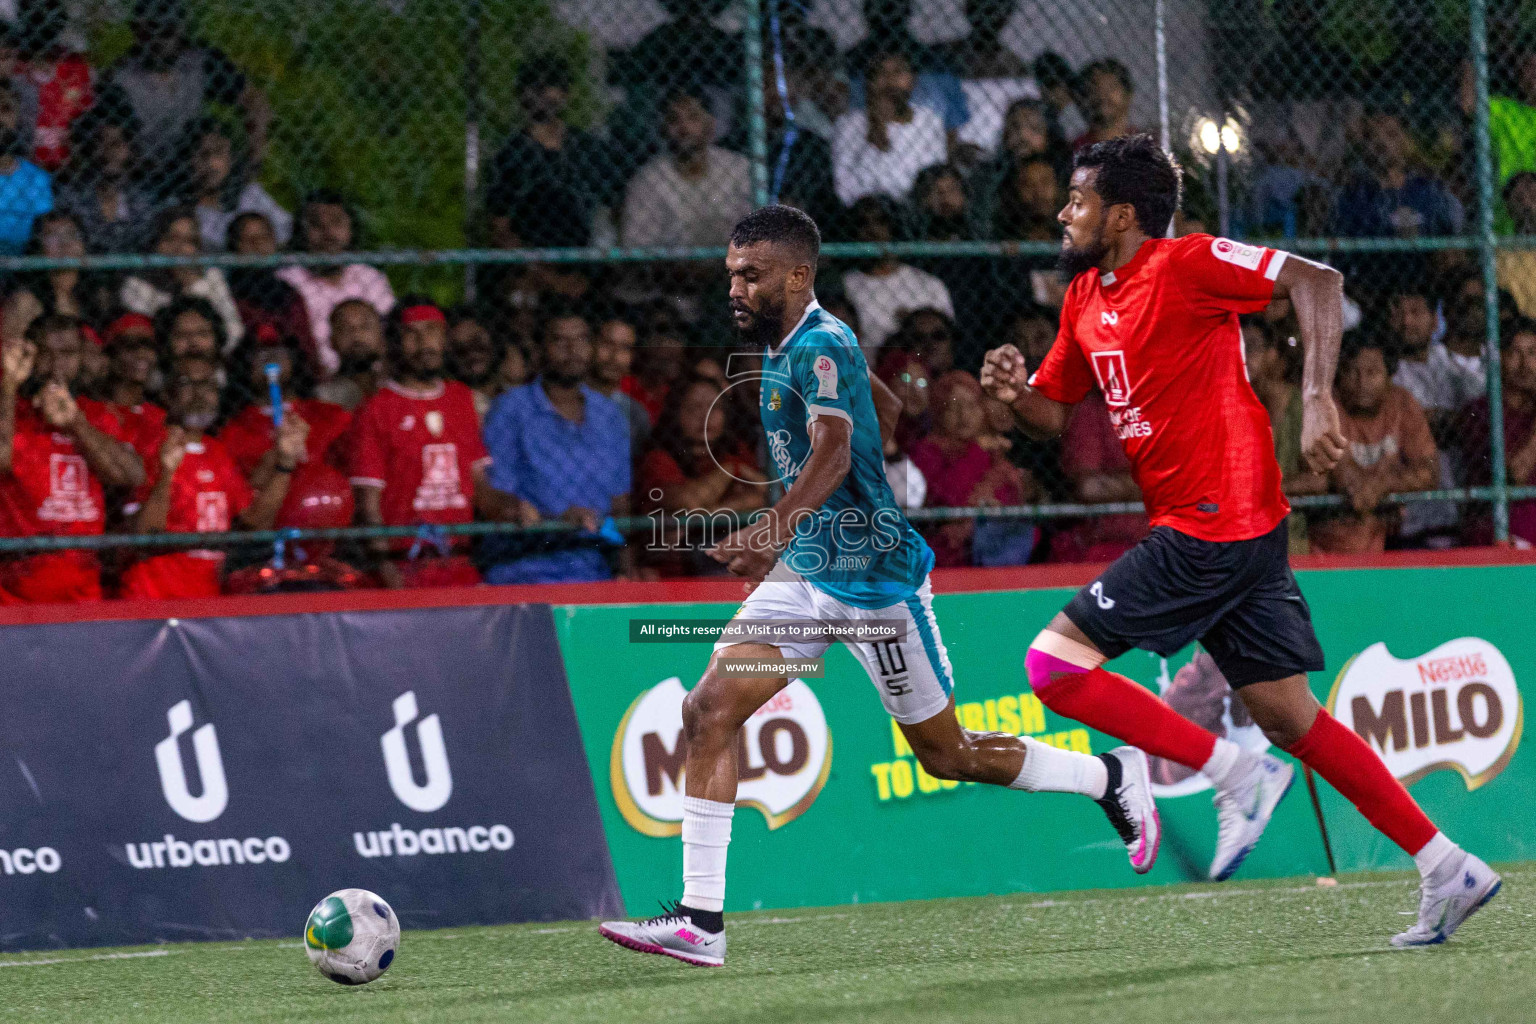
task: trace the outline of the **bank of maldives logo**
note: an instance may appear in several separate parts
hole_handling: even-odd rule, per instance
[[[1329,711],[1366,740],[1379,753],[1393,774],[1407,785],[1436,770],[1456,770],[1472,791],[1501,773],[1519,745],[1523,727],[1523,705],[1510,664],[1493,644],[1479,638],[1465,637],[1449,641],[1416,658],[1400,659],[1392,655],[1384,642],[1374,644],[1348,662],[1338,676],[1328,702]]]
[[[793,821],[813,804],[830,775],[832,740],[821,705],[806,682],[796,679],[766,703],[744,725],[738,743],[738,806],[752,807],[763,814],[771,831]],[[673,677],[642,693],[629,708],[615,733],[610,760],[610,779],[616,803],[625,820],[638,831],[652,837],[676,836],[681,832],[686,752],[682,722],[682,705],[686,692],[679,677]]]
[[[1100,389],[1104,396],[1106,404],[1111,407],[1124,407],[1130,404],[1130,382],[1125,357],[1123,350],[1110,350],[1091,353],[1093,367]]]

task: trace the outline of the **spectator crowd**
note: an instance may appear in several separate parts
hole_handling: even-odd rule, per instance
[[[103,69],[69,47],[62,3],[20,0],[0,87],[0,253],[60,258],[119,252],[306,257],[277,267],[24,271],[5,276],[0,316],[0,536],[172,534],[358,525],[408,527],[410,535],[357,544],[299,542],[274,551],[176,546],[0,555],[0,603],[207,595],[275,589],[574,581],[719,573],[678,519],[683,512],[750,514],[773,499],[750,372],[757,354],[731,350],[721,269],[712,262],[526,263],[480,268],[472,301],[448,307],[424,295],[397,295],[385,272],[340,257],[362,249],[363,215],[341,191],[317,188],[288,209],[260,184],[272,111],[258,84],[198,34],[180,0],[135,0],[131,50]],[[1106,57],[1076,69],[1050,51],[1027,63],[998,42],[1012,0],[966,0],[969,36],[948,45],[919,44],[908,31],[907,3],[865,0],[866,37],[847,52],[785,4],[764,71],[771,193],[812,213],[828,239],[874,243],[989,239],[1055,242],[1073,150],[1130,131],[1137,83],[1123,63]],[[1491,482],[1485,290],[1466,249],[1347,256],[1346,343],[1336,393],[1350,450],[1326,478],[1300,462],[1300,361],[1293,313],[1283,300],[1241,322],[1251,386],[1270,412],[1288,493],[1341,495],[1342,504],[1291,517],[1292,551],[1353,553],[1489,542],[1487,506],[1438,500],[1394,503],[1388,495]],[[517,74],[515,122],[489,165],[482,240],[498,248],[717,247],[752,203],[740,40],[714,26],[711,3],[672,0],[670,20],[610,62],[609,83],[622,97],[606,129],[573,123],[576,70],[558,53],[526,55]],[[820,301],[855,329],[872,369],[905,403],[886,457],[896,499],[910,509],[1137,502],[1140,498],[1101,396],[1091,395],[1054,442],[1027,439],[974,376],[985,349],[1009,341],[1036,366],[1054,340],[1063,288],[1046,257],[880,256],[822,267]],[[1311,98],[1264,95],[1243,201],[1220,215],[1194,177],[1174,228],[1271,238],[1311,235],[1410,238],[1461,233],[1469,207],[1469,93],[1434,115],[1362,92],[1324,132]],[[1147,533],[1144,515],[1119,512],[1049,522],[956,516],[923,524],[940,566],[1110,560]],[[1511,248],[1498,259],[1503,425],[1511,484],[1536,484],[1536,256]],[[1536,55],[1515,62],[1490,112],[1504,228],[1536,235]],[[1511,533],[1536,544],[1536,501],[1513,504]],[[524,527],[472,540],[442,529],[476,520]],[[612,519],[649,514],[655,529],[624,536]]]

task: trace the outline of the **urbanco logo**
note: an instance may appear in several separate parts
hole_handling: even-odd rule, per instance
[[[763,814],[770,830],[780,828],[805,812],[815,801],[830,774],[833,745],[823,710],[810,686],[797,678],[755,712],[743,727],[738,740],[738,806],[751,806]],[[610,760],[610,780],[616,804],[626,821],[639,832],[656,838],[681,834],[686,749],[682,721],[682,703],[687,691],[675,675],[642,693],[629,708],[615,733]]]
[[[1523,708],[1515,677],[1507,660],[1493,644],[1479,638],[1465,637],[1446,642],[1420,656],[1401,660],[1390,653],[1385,643],[1372,644],[1343,667],[1328,700],[1329,711],[1364,738],[1380,755],[1397,778],[1409,784],[1436,770],[1456,770],[1472,791],[1498,775],[1513,757],[1523,730]]]
[[[417,737],[421,750],[426,776],[425,784],[418,784],[413,775],[406,744],[405,727],[418,718],[418,706],[414,691],[407,691],[395,699],[393,706],[395,725],[380,737],[389,783],[396,797],[411,810],[427,813],[439,810],[448,802],[452,793],[452,777],[439,716],[434,713],[421,720],[416,726]]]
[[[182,700],[166,712],[171,734],[155,745],[155,754],[163,793],[168,804],[183,819],[196,823],[206,823],[217,819],[227,807],[229,795],[215,728],[212,723],[205,724],[192,733],[192,743],[202,795],[194,797],[191,792],[178,743],[179,737],[191,729],[194,719],[190,700]]]

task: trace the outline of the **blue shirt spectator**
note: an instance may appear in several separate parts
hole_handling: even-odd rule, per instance
[[[1409,168],[1412,143],[1398,115],[1376,111],[1365,118],[1362,127],[1362,163],[1338,193],[1335,217],[1337,233],[1343,236],[1408,238],[1459,234],[1465,217],[1461,205],[1439,180]]]
[[[21,253],[30,237],[34,220],[53,209],[53,195],[49,175],[37,166],[19,156],[23,146],[19,131],[19,106],[14,88],[8,80],[0,80],[0,253],[13,256]]]
[[[484,577],[491,584],[599,581],[611,578],[610,568],[595,531],[604,516],[627,512],[632,479],[627,417],[618,405],[584,383],[592,361],[590,326],[578,316],[552,316],[544,328],[544,373],[528,384],[500,395],[485,417],[484,440],[493,460],[489,478],[493,486],[533,504],[543,520],[565,520],[583,528],[577,535],[541,534],[532,540],[517,537],[489,538],[484,550],[491,564]]]
[[[28,161],[13,157],[0,162],[0,250],[9,255],[21,254],[30,236],[35,219],[53,209],[53,194],[48,174]],[[13,162],[13,167],[8,171],[4,170],[5,162]]]

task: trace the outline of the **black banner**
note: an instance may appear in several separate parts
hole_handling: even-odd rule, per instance
[[[494,606],[416,610],[6,627],[0,680],[0,949],[297,935],[314,901],[339,887],[366,887],[389,899],[407,928],[620,915],[623,911],[548,607]]]

